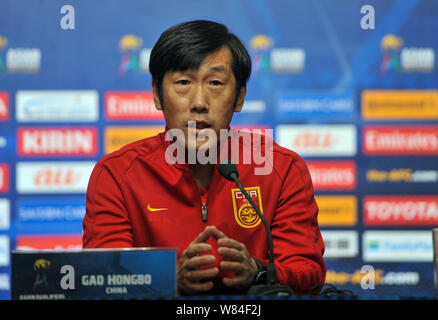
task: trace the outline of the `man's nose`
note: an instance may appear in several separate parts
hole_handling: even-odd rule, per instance
[[[207,93],[204,88],[200,85],[195,87],[194,89],[192,103],[191,111],[194,112],[201,113],[208,112],[209,108],[208,103],[208,98]]]

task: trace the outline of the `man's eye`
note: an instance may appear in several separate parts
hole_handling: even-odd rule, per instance
[[[222,84],[222,82],[217,80],[213,80],[212,82],[211,80],[211,84],[215,86],[223,85]]]
[[[190,83],[188,82],[190,81],[186,80],[182,79],[184,80],[179,80],[178,79],[177,84],[185,85],[188,85]]]

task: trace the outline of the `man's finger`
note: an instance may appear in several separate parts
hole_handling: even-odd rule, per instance
[[[201,255],[212,250],[212,248],[210,244],[204,243],[191,243],[183,253],[183,257],[184,256],[188,258],[191,258],[198,255]]]
[[[216,240],[223,238],[226,238],[226,235],[221,231],[214,226],[207,226],[204,231],[206,232],[212,237]]]
[[[191,282],[195,282],[204,280],[215,277],[219,274],[219,269],[217,268],[209,268],[207,269],[188,271],[186,276],[185,278]]]
[[[197,269],[202,266],[207,265],[213,264],[216,260],[216,257],[212,255],[204,255],[200,256],[196,256],[189,259],[185,261],[185,263],[184,267],[188,269]]]
[[[212,289],[214,285],[212,281],[208,281],[206,282],[202,282],[198,283],[190,282],[185,283],[184,286],[183,290],[186,292],[191,293],[195,293],[204,292],[208,291]]]
[[[245,271],[249,270],[243,264],[239,262],[229,261],[222,261],[220,264],[220,268],[224,270],[231,271],[237,274],[245,273]]]
[[[228,287],[234,287],[238,288],[245,285],[245,278],[236,276],[232,278],[224,277],[222,280],[223,284]]]
[[[198,234],[198,236],[190,243],[203,243],[207,241],[210,237],[210,233],[207,226],[202,232]]]
[[[226,247],[233,248],[239,250],[246,250],[246,246],[243,244],[242,243],[230,238],[222,238],[217,241],[219,247]]]
[[[225,247],[219,247],[217,251],[219,255],[221,255],[225,260],[230,261],[236,261],[240,262],[244,260],[244,256],[241,251],[238,250],[233,248]]]

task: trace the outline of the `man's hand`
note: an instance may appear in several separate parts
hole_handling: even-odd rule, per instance
[[[205,281],[219,275],[219,271],[217,267],[201,269],[202,266],[214,263],[216,259],[214,255],[206,255],[205,253],[210,252],[212,249],[211,245],[205,242],[216,233],[211,229],[214,228],[218,231],[215,227],[207,226],[189,245],[181,257],[177,269],[177,282],[179,291],[188,294],[194,294],[208,291],[213,288],[213,281]]]
[[[242,243],[227,237],[221,237],[217,242],[219,247],[217,252],[224,258],[220,263],[220,268],[226,270],[234,272],[234,277],[230,278],[226,277],[223,278],[223,282],[225,286],[241,289],[248,288],[252,283],[255,276],[258,272],[258,267],[254,260],[250,255],[245,245]]]
[[[222,281],[225,286],[241,289],[249,287],[258,271],[258,267],[253,259],[250,255],[245,245],[228,237],[214,226],[207,226],[189,245],[182,255],[177,268],[178,286],[179,291],[188,294],[195,294],[210,291],[213,287],[213,281],[207,281],[219,275],[219,271],[218,267],[204,268],[201,267],[212,264],[216,261],[216,257],[205,253],[212,251],[212,246],[205,242],[211,237],[217,240],[218,248],[217,253],[224,258],[219,265],[220,268],[234,273],[234,277],[224,277]]]

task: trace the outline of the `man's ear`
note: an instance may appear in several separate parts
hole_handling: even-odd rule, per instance
[[[246,93],[247,89],[246,86],[242,86],[240,90],[239,94],[236,100],[236,104],[234,110],[234,112],[240,112],[243,106]]]
[[[155,106],[157,110],[163,110],[161,103],[161,101],[159,91],[157,86],[154,80],[152,80],[152,86],[153,98]]]

